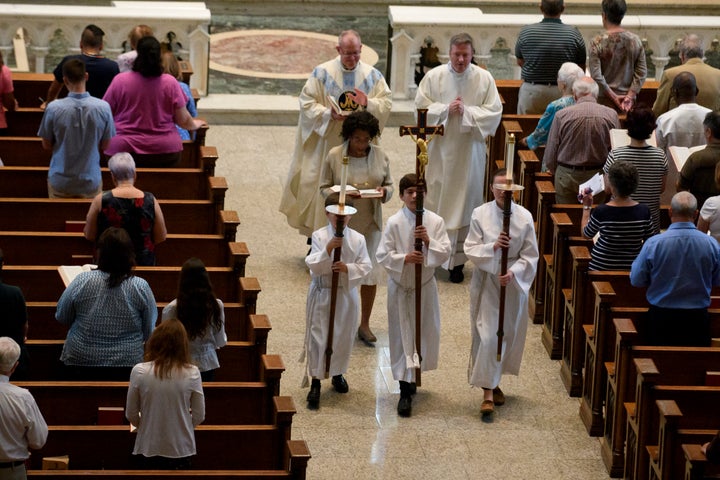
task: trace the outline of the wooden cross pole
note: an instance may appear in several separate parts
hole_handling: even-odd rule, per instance
[[[417,109],[417,124],[413,126],[401,126],[399,132],[400,136],[410,135],[416,144],[416,173],[417,177],[416,216],[416,228],[422,226],[424,209],[423,203],[426,190],[425,173],[425,168],[428,162],[427,146],[434,136],[444,134],[444,126],[427,126],[427,109]],[[422,289],[422,264],[415,264],[415,348],[419,360],[418,365],[422,363],[421,347]],[[416,251],[422,251],[423,245],[422,239],[416,237],[414,247]],[[421,386],[421,369],[419,365],[416,369],[416,386]],[[430,140],[426,139],[430,133]]]

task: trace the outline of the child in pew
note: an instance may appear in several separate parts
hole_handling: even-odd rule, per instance
[[[172,470],[189,469],[191,465],[191,457],[197,453],[193,428],[203,422],[205,415],[205,404],[200,373],[198,368],[190,363],[188,336],[181,322],[175,319],[162,321],[153,332],[146,345],[145,362],[134,365],[130,378],[126,404],[126,418],[138,429],[133,454],[138,456],[140,468]]]
[[[221,300],[216,297],[205,266],[199,258],[190,258],[183,264],[180,276],[177,297],[164,308],[162,314],[162,320],[177,318],[183,323],[190,340],[190,351],[193,364],[199,368],[203,381],[213,381],[215,376],[215,369],[220,367],[216,350],[226,345],[227,338],[224,326],[225,321],[224,306]]]
[[[451,245],[445,227],[443,219],[431,211],[425,210],[423,214],[423,224],[416,228],[417,188],[417,175],[411,173],[403,176],[399,183],[399,193],[405,207],[389,218],[376,256],[378,263],[384,267],[388,274],[388,330],[393,378],[400,382],[400,398],[397,408],[398,415],[406,417],[411,415],[413,394],[415,390],[416,367],[421,367],[425,371],[437,368],[440,338],[440,318],[438,293],[434,270],[449,259]],[[422,292],[421,356],[415,349],[415,265],[422,265]],[[423,251],[414,250],[414,240],[420,238],[423,243]]]
[[[336,236],[337,215],[326,211],[329,222],[326,227],[316,230],[312,235],[311,253],[306,257],[306,263],[310,270],[312,281],[307,296],[305,346],[300,361],[307,359],[303,386],[307,386],[309,376],[313,379],[307,399],[309,409],[319,409],[320,393],[320,380],[325,374],[326,350],[330,321],[334,321],[333,327],[332,352],[329,371],[334,389],[339,393],[348,393],[348,385],[343,375],[347,371],[355,332],[358,327],[358,317],[359,303],[358,286],[362,280],[372,270],[372,264],[368,254],[364,236],[346,226],[342,231],[343,237]],[[334,319],[330,319],[331,290],[332,278],[334,272],[339,273],[339,278]],[[326,207],[338,203],[338,195],[329,195],[324,202]],[[337,262],[332,262],[335,248],[341,248],[341,259]],[[352,216],[345,215],[344,220],[346,225]],[[352,207],[352,202],[348,199],[344,205]]]

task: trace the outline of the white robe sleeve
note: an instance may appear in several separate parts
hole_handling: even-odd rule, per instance
[[[424,248],[425,258],[425,267],[434,269],[444,264],[450,258],[451,250],[451,244],[442,218],[434,214],[432,222],[427,217],[424,222],[430,239],[429,245]]]
[[[464,251],[466,255],[473,263],[478,268],[491,274],[498,274],[500,270],[501,249],[496,250],[492,249],[497,238],[497,234],[493,235],[483,229],[483,221],[482,216],[484,212],[483,208],[478,208],[473,211],[468,235],[464,243]]]
[[[498,92],[494,82],[482,80],[479,87],[478,92],[486,92],[480,104],[474,105],[465,104],[462,122],[462,126],[470,128],[478,139],[483,139],[489,136],[493,137],[500,123],[502,112],[502,106]]]
[[[522,232],[522,244],[518,253],[518,258],[508,266],[508,270],[513,272],[514,278],[518,285],[524,292],[528,292],[535,277],[539,253],[532,221],[532,218],[528,219],[521,219],[526,223],[521,224]],[[513,216],[518,215],[522,212],[514,211]]]
[[[307,81],[299,96],[300,116],[300,130],[302,137],[302,144],[306,142],[313,132],[321,137],[325,137],[332,119],[331,114],[331,110],[327,104],[327,100],[325,97],[325,89],[318,79],[313,75]]]

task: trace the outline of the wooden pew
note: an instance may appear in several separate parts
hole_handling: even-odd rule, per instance
[[[57,270],[57,266],[39,265],[4,265],[3,270],[3,282],[20,287],[27,302],[38,301],[42,302],[57,301],[65,288]],[[241,277],[232,267],[206,267],[216,295],[220,298],[229,302],[238,302],[250,307],[255,308],[257,297],[260,291],[260,285],[257,279],[252,277]],[[168,302],[174,299],[177,293],[177,283],[179,278],[181,266],[172,267],[137,267],[133,270],[134,274],[145,279],[149,283],[157,302]]]
[[[520,204],[533,213],[537,212],[538,192],[536,188],[536,182],[542,180],[551,181],[553,176],[549,173],[541,173],[542,163],[536,153],[531,150],[519,150],[518,155],[520,166],[520,172],[518,180],[524,189],[520,192]]]
[[[160,199],[210,199],[222,207],[228,186],[226,180],[222,177],[208,177],[202,169],[196,168],[138,168],[135,186],[141,190],[150,192]],[[42,198],[48,196],[48,166],[28,167],[19,167],[7,166],[0,169],[0,197],[31,197]],[[102,190],[111,190],[114,186],[109,169],[102,168]]]
[[[0,231],[0,244],[7,258],[6,265],[67,265],[91,263],[94,252],[94,245],[79,232]],[[244,271],[244,265],[249,255],[246,245],[227,241],[223,235],[199,234],[168,234],[167,239],[155,247],[158,266],[181,266],[188,258],[198,257],[208,266],[231,266],[239,271]]]
[[[720,476],[720,466],[709,463],[701,448],[703,444],[711,440],[714,435],[705,437],[697,443],[693,444],[681,444],[685,461],[685,471],[684,480],[706,480],[710,479],[717,480]]]
[[[544,253],[550,251],[550,247],[552,240],[552,229],[548,222],[539,221],[542,218],[550,218],[550,209],[555,203],[555,190],[551,181],[536,181],[536,189],[538,193],[537,210],[535,217],[538,248],[540,253],[537,268],[536,276],[532,288],[532,292],[535,303],[535,314],[533,319],[533,323],[541,325],[544,321],[544,306],[546,283],[546,267]]]
[[[649,478],[650,464],[650,454],[657,455],[660,430],[660,417],[656,400],[674,400],[678,407],[688,413],[684,428],[702,428],[711,425],[720,425],[720,415],[716,406],[720,403],[720,387],[696,386],[666,383],[665,374],[657,367],[652,359],[636,358],[634,362],[637,373],[637,382],[635,402],[625,404],[627,415],[626,458],[625,478],[633,480],[643,480]],[[716,432],[717,428],[703,432],[708,435]],[[691,412],[701,412],[696,417]]]
[[[25,231],[41,229],[50,232],[60,232],[67,231],[67,222],[84,222],[91,202],[90,199],[9,198],[8,198],[0,198],[0,229],[7,231]],[[222,210],[217,214],[217,204],[210,200],[158,200],[163,212],[168,233],[175,234],[221,234],[229,241],[235,241],[237,230],[240,223],[237,212]]]
[[[13,72],[12,74],[14,91],[14,95],[21,107],[39,107],[41,103],[45,100],[50,85],[54,78],[53,73]]]
[[[221,469],[284,469],[287,461],[286,442],[290,439],[292,418],[296,411],[291,397],[274,397],[276,413],[274,425],[200,425],[194,429],[198,453],[193,459],[193,468],[206,470]],[[107,426],[51,425],[45,447],[35,451],[30,458],[30,469],[41,469],[42,457],[70,455],[70,468],[74,470],[125,469],[134,463],[131,455],[136,435],[126,426]]]

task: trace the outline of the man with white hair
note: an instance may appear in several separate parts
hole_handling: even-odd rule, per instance
[[[697,91],[696,103],[712,110],[720,110],[720,70],[708,65],[703,62],[703,43],[697,35],[691,34],[685,36],[679,46],[679,54],[682,65],[665,70],[662,75],[653,108],[656,118],[680,104],[673,89],[673,82],[676,76],[683,72],[688,72],[693,74],[695,78],[698,92]]]
[[[557,113],[551,128],[543,159],[549,171],[553,173],[556,193],[556,203],[578,203],[579,186],[602,170],[608,153],[611,149],[610,130],[614,128],[620,128],[618,116],[614,109],[601,105],[597,101],[599,88],[596,82],[590,77],[585,76],[574,83],[573,92],[576,104],[566,108]]]
[[[20,347],[14,340],[8,337],[0,337],[0,477],[4,480],[18,480],[26,478],[25,462],[29,455],[28,448],[39,449],[44,445],[48,434],[48,427],[29,391],[9,383],[9,378],[17,366],[20,353]]]

